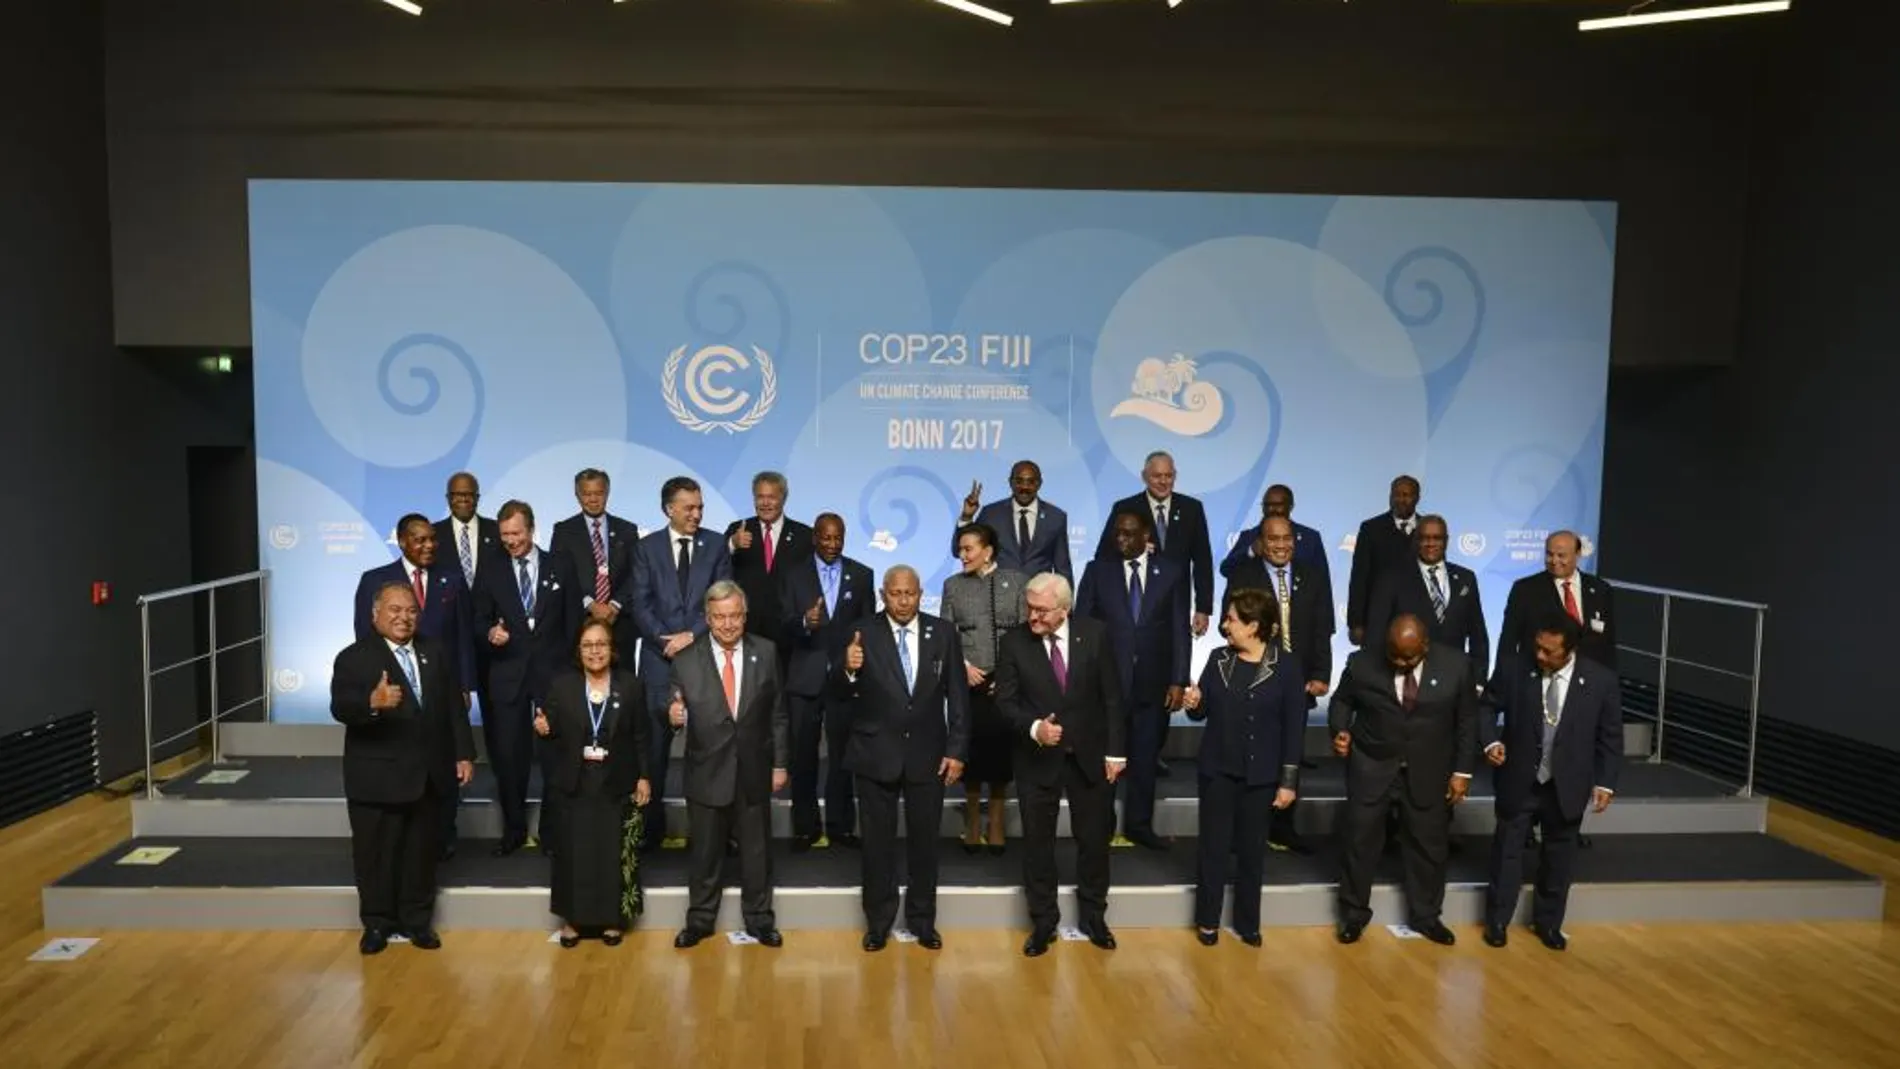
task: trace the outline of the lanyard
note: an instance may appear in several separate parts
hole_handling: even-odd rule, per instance
[[[592,745],[599,747],[601,729],[608,698],[605,693],[597,704],[593,699],[591,691],[586,698],[591,726]]]

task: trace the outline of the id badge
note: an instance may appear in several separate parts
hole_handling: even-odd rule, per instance
[[[583,748],[583,760],[591,762],[600,762],[606,760],[608,755],[608,750],[603,747],[589,745]]]

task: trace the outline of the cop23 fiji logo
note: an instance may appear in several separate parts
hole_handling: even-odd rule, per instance
[[[718,429],[732,435],[750,430],[765,418],[777,400],[777,376],[772,360],[763,348],[752,346],[752,357],[729,345],[719,344],[701,347],[688,358],[686,345],[673,350],[663,368],[661,396],[674,419],[689,430],[706,434]],[[750,390],[732,384],[731,379],[751,373],[756,365],[758,392],[755,400]]]

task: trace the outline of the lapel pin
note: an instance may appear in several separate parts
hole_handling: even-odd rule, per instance
[[[1435,678],[1427,679],[1427,686],[1436,686],[1437,682]]]

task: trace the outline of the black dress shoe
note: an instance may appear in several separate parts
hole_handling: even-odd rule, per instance
[[[1116,950],[1117,944],[1114,936],[1105,922],[1097,922],[1084,928],[1085,933],[1093,945],[1103,950]]]
[[[1508,941],[1508,933],[1506,928],[1502,925],[1487,923],[1484,928],[1483,940],[1486,945],[1495,948],[1502,948],[1506,946]]]
[[[1210,931],[1196,928],[1196,936],[1201,945],[1209,947],[1217,945],[1219,938],[1219,929]]]
[[[1269,848],[1277,852],[1291,853],[1300,856],[1312,856],[1314,850],[1301,839],[1288,837],[1281,839],[1270,839],[1268,843]]]
[[[602,941],[605,946],[612,947],[617,947],[623,942],[624,934],[619,932],[604,933],[602,937]]]
[[[410,943],[419,949],[426,950],[439,950],[442,944],[439,936],[432,928],[423,927],[411,930],[408,934]]]
[[[1555,928],[1540,926],[1534,924],[1530,927],[1545,947],[1555,951],[1563,951],[1567,949],[1567,939],[1559,929]]]
[[[1126,834],[1126,838],[1137,845],[1150,850],[1164,852],[1170,850],[1170,843],[1151,832],[1143,830]]]
[[[1039,957],[1046,953],[1056,940],[1054,931],[1035,930],[1028,936],[1023,945],[1022,951],[1025,957]]]
[[[558,940],[561,947],[565,949],[572,949],[579,946],[580,940],[580,936],[577,934],[572,936],[566,935],[560,935]]]
[[[850,833],[830,836],[829,839],[832,845],[853,849],[859,849],[863,846],[860,836]]]
[[[675,935],[674,946],[678,949],[691,949],[710,936],[710,932],[692,928],[684,928]]]
[[[987,850],[990,856],[995,856],[999,857],[1004,855],[1006,851],[1006,844],[1000,843],[987,845]]]
[[[491,856],[498,858],[507,857],[521,849],[526,844],[526,836],[518,834],[504,836],[491,851]]]
[[[963,852],[967,855],[975,855],[981,853],[984,849],[984,844],[980,842],[973,843],[965,841],[961,844]]]
[[[359,949],[362,955],[373,955],[382,952],[388,945],[388,934],[380,929],[366,929],[362,934],[359,940]]]
[[[1240,934],[1239,938],[1247,945],[1254,948],[1258,948],[1262,946],[1262,938],[1261,933],[1257,932],[1245,933]]]
[[[805,835],[797,835],[792,838],[791,851],[796,854],[802,854],[810,851],[814,841],[814,837]]]
[[[863,937],[861,946],[866,953],[873,953],[881,951],[887,946],[888,937],[885,933],[867,932]]]
[[[943,943],[940,933],[932,927],[917,933],[917,941],[919,945],[928,950],[936,951],[942,949]]]
[[[1336,940],[1341,944],[1349,945],[1358,942],[1363,935],[1365,926],[1362,922],[1342,921],[1336,925]]]
[[[762,928],[746,927],[746,933],[762,945],[771,948],[778,948],[783,946],[783,938],[781,932],[775,928]]]
[[[1438,919],[1421,925],[1411,925],[1412,930],[1427,939],[1437,944],[1447,946],[1455,945],[1456,939],[1455,934]]]

